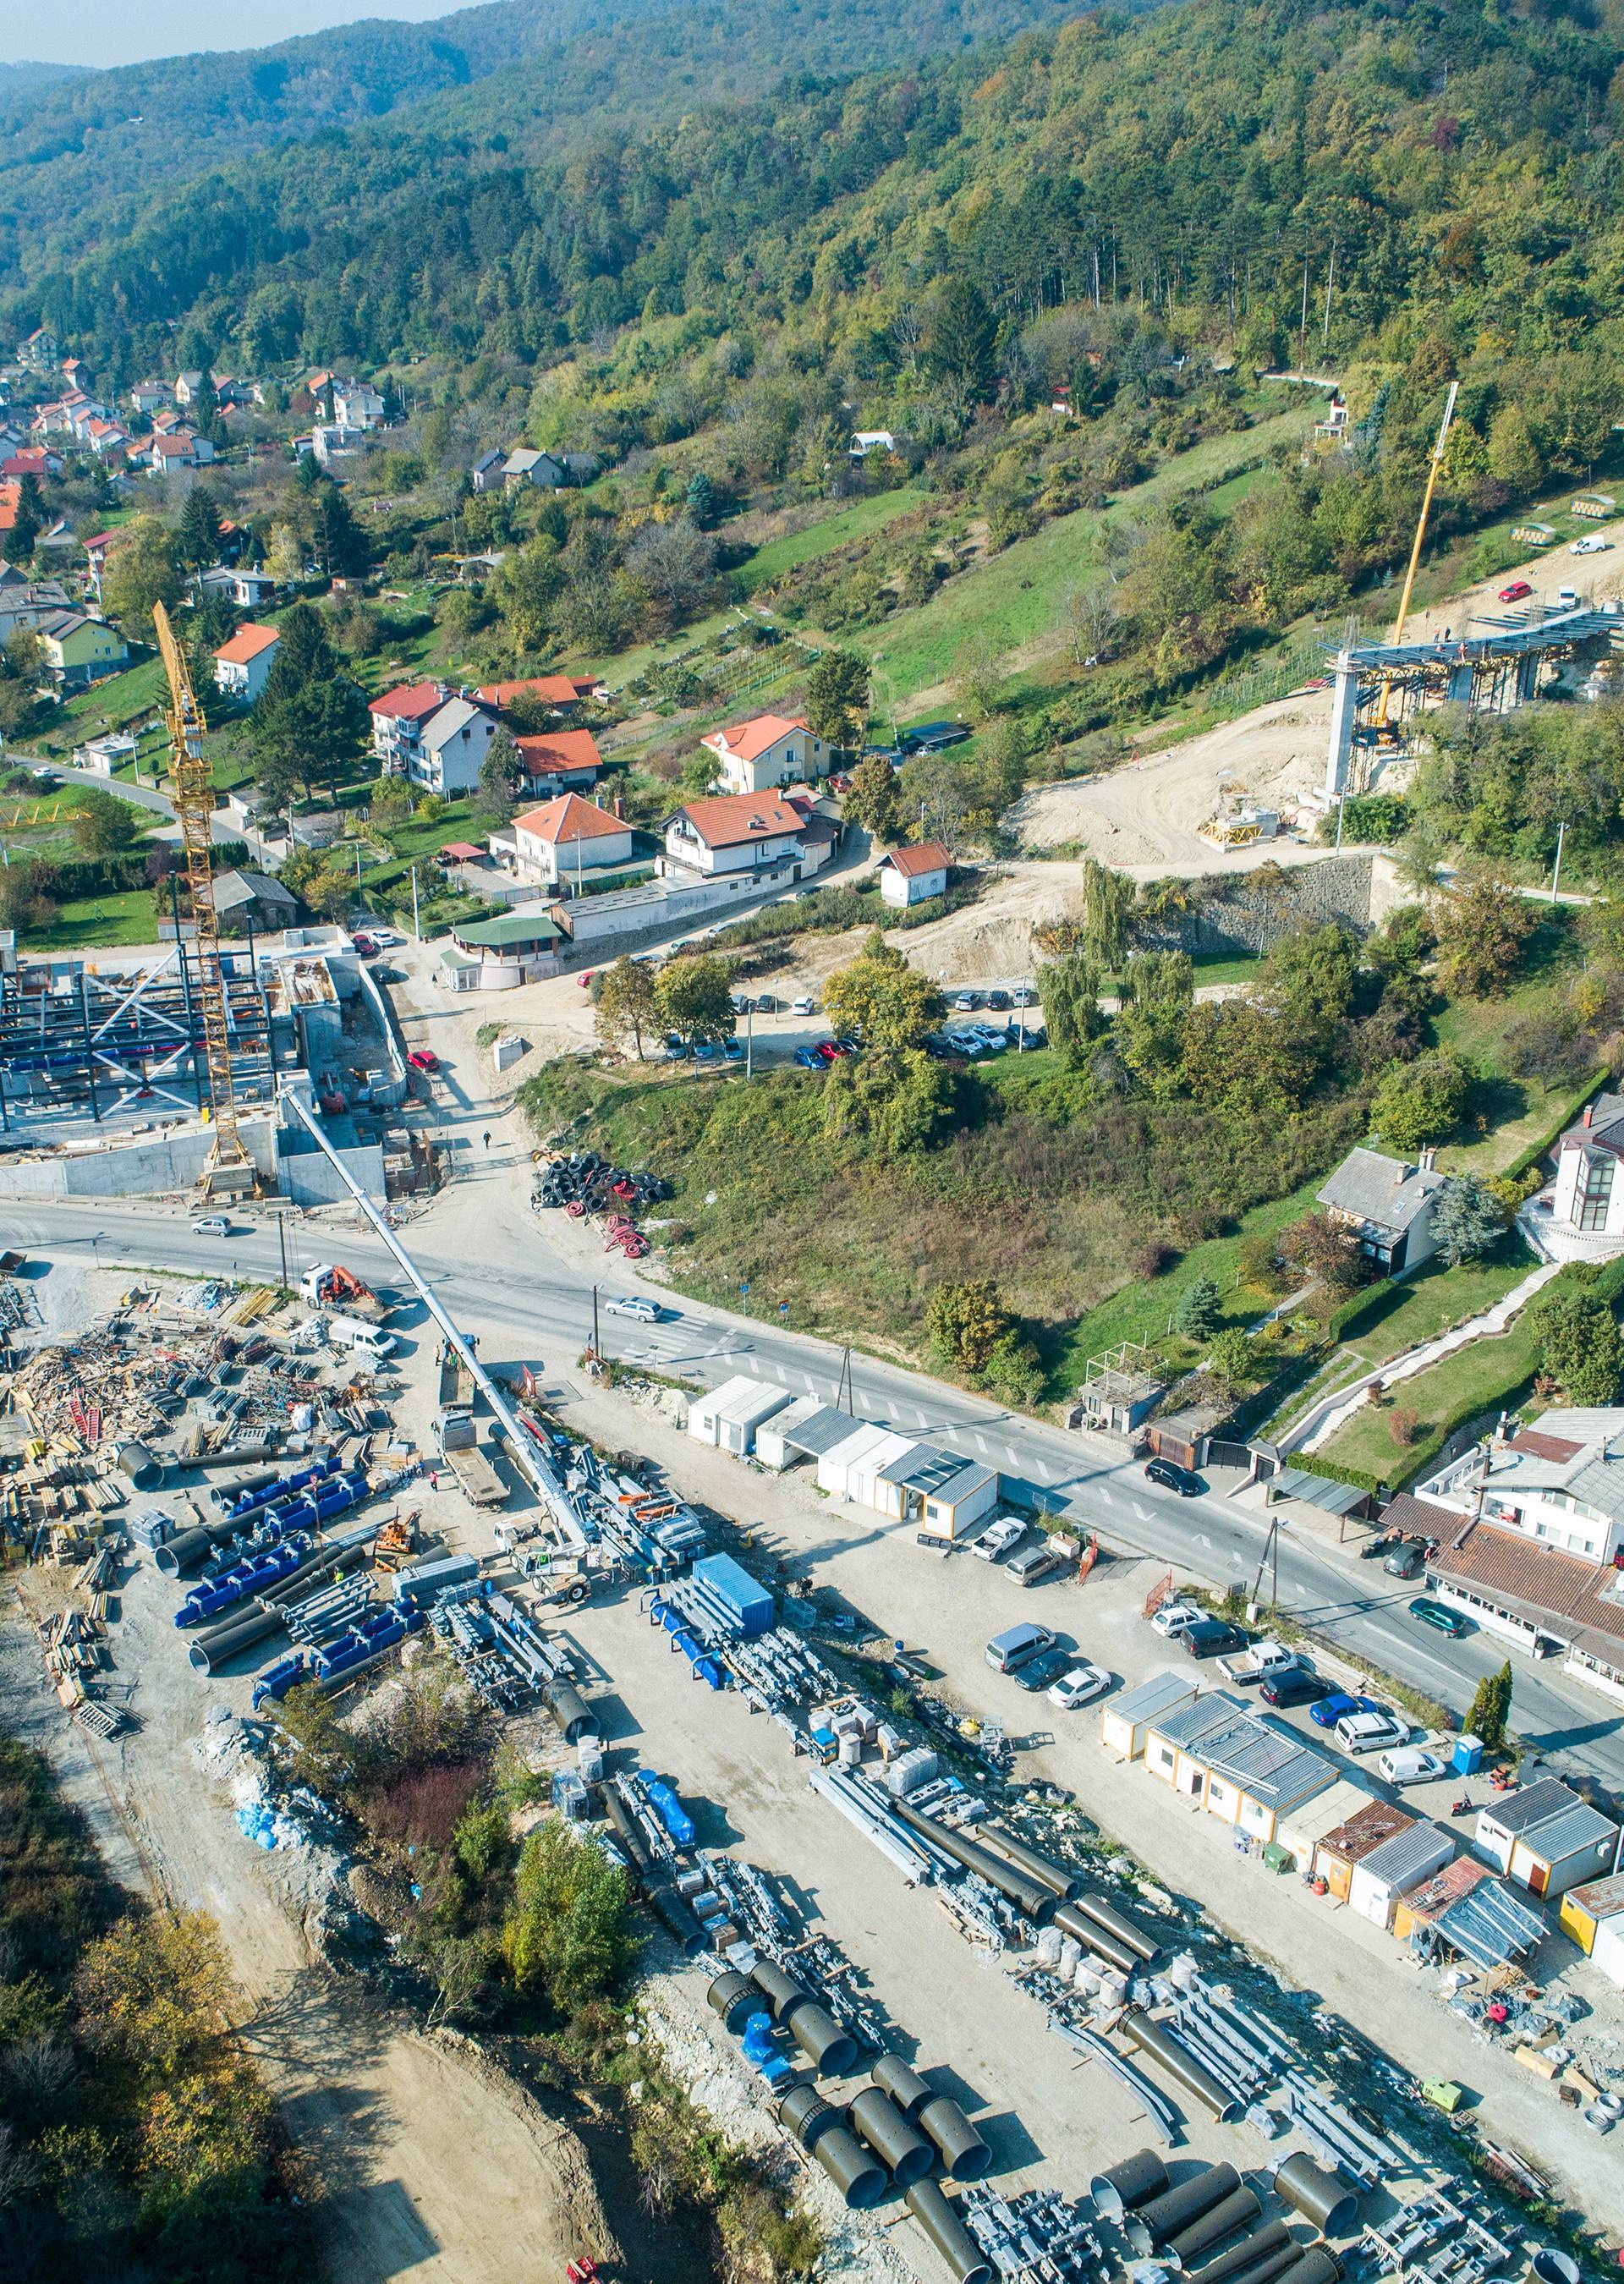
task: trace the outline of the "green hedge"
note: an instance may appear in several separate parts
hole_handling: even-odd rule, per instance
[[[1377,1495],[1384,1480],[1370,1471],[1347,1467],[1314,1453],[1293,1452],[1286,1455],[1285,1465],[1328,1480],[1349,1485]]]

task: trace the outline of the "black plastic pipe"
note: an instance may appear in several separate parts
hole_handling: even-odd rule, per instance
[[[1163,2246],[1229,2196],[1240,2184],[1236,2168],[1222,2162],[1194,2175],[1138,2208],[1125,2224],[1125,2233],[1144,2253]]]
[[[1201,2268],[1192,2284],[1230,2284],[1276,2252],[1289,2247],[1294,2257],[1299,2249],[1284,2223],[1273,2219]]]
[[[794,2086],[778,2100],[777,2113],[779,2122],[793,2134],[802,2147],[810,2149],[821,2134],[840,2124],[839,2109],[825,2101],[815,2086],[804,2083]]]
[[[1027,1842],[1007,1831],[1002,1825],[993,1824],[983,1826],[991,1843],[1019,1866],[1066,1903],[1076,1898],[1080,1884],[1079,1879]]]
[[[1261,2218],[1263,2205],[1255,2192],[1243,2183],[1191,2225],[1174,2235],[1160,2248],[1159,2257],[1173,2259],[1181,2267],[1224,2242],[1241,2230],[1253,2227]]]
[[[251,1612],[236,1615],[234,1622],[211,1629],[208,1635],[196,1639],[189,1646],[189,1662],[193,1668],[213,1677],[227,1663],[280,1630],[285,1621],[281,1611],[256,1604]]]
[[[749,1978],[739,1972],[730,1970],[719,1975],[711,1983],[707,1994],[707,2003],[719,2016],[730,2034],[738,2035],[752,2014],[760,2011],[760,1995]]]
[[[934,2181],[920,2180],[904,2189],[903,2202],[948,2267],[956,2284],[990,2284],[992,2271],[985,2255],[960,2220],[955,2207]]]
[[[1053,1914],[1057,1900],[1051,1890],[988,1849],[897,1801],[891,1803],[892,1812],[911,1829],[924,1835],[956,1862],[979,1874],[1035,1923],[1042,1923]]]
[[[247,1528],[243,1521],[196,1526],[175,1534],[152,1551],[157,1569],[168,1576],[183,1576],[190,1569],[200,1565],[216,1547],[223,1545]]]
[[[871,2067],[871,2075],[875,2084],[892,2099],[906,2117],[913,2118],[927,2101],[934,2098],[933,2091],[920,2075],[894,2053],[884,2053],[877,2058]]]
[[[863,2210],[877,2204],[886,2195],[890,2182],[885,2170],[847,2128],[839,2124],[818,2133],[810,2153],[839,2189],[849,2210]]]
[[[791,2009],[783,2025],[821,2076],[835,2077],[846,2076],[855,2065],[857,2054],[855,2041],[834,2020],[824,2007],[809,1998],[803,1998]]]
[[[1128,2212],[1167,2192],[1170,2184],[1165,2163],[1155,2151],[1146,2148],[1092,2178],[1089,2193],[1097,2212],[1107,2221],[1120,2222]]]
[[[575,1744],[584,1737],[597,1737],[599,1733],[597,1720],[576,1689],[566,1680],[551,1680],[543,1688],[543,1701],[563,1733],[566,1742]]]
[[[1123,1975],[1133,1975],[1142,1963],[1136,1953],[1095,1922],[1084,1917],[1074,1905],[1059,1905],[1054,1913],[1054,1924],[1082,1945],[1090,1953]]]
[[[1274,2185],[1277,2194],[1292,2210],[1309,2219],[1323,2236],[1333,2237],[1348,2235],[1358,2224],[1358,2197],[1339,2173],[1322,2167],[1304,2151],[1289,2155],[1275,2171]]]
[[[934,2145],[946,2171],[957,2181],[979,2178],[988,2171],[993,2161],[991,2149],[966,2117],[958,2103],[947,2095],[935,2095],[917,2110],[914,2122]]]
[[[603,1789],[605,1811],[615,1830],[619,1842],[639,1881],[646,1881],[651,1868],[652,1859],[644,1835],[613,1785],[605,1785]]]
[[[1141,1962],[1149,1963],[1159,1955],[1161,1946],[1150,1931],[1128,1913],[1099,1897],[1083,1890],[1076,1896],[1074,1909],[1128,1949]]]
[[[784,2024],[793,2007],[808,2000],[811,1994],[799,1983],[774,1962],[758,1959],[751,1971],[751,1977],[758,1991],[767,1998],[775,2023]]]
[[[889,2170],[902,2189],[933,2171],[936,2153],[933,2145],[879,2087],[871,2085],[861,2092],[848,2106],[847,2115],[854,2130]]]
[[[705,1947],[705,1937],[687,1904],[670,1888],[663,1884],[649,1889],[646,1898],[649,1906],[676,1941],[686,1956],[692,1957]]]
[[[1131,2007],[1124,2014],[1119,2027],[1136,2049],[1155,2060],[1176,2083],[1209,2109],[1215,2119],[1223,2123],[1233,2117],[1240,2106],[1234,2096],[1184,2045],[1140,2007]]]
[[[1293,2241],[1231,2276],[1229,2284],[1284,2284],[1284,2280],[1290,2280],[1290,2284],[1296,2284],[1297,2272],[1305,2257],[1305,2248]]]

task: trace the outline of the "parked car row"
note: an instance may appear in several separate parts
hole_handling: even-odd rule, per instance
[[[1001,1053],[1010,1049],[1035,1049],[1048,1044],[1047,1030],[1040,1024],[996,1026],[981,1023],[956,1025],[950,1029],[927,1035],[921,1043],[925,1052],[937,1059],[956,1055],[973,1061],[984,1055]]]
[[[673,1032],[667,1035],[663,1044],[665,1060],[675,1061],[688,1060],[702,1062],[719,1060],[736,1061],[744,1060],[746,1052],[745,1044],[735,1036],[718,1041],[707,1038],[685,1038],[678,1033]]]
[[[1021,985],[1008,991],[995,988],[983,992],[974,988],[966,988],[952,995],[950,1003],[955,1013],[972,1013],[983,1006],[993,1012],[1006,1012],[1012,1008],[1021,1008],[1038,1004],[1038,993],[1029,986]]]

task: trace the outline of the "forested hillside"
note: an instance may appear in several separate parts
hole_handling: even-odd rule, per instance
[[[613,59],[616,102],[644,108],[652,90],[640,83],[641,42],[629,47],[619,27],[650,15],[668,16],[655,52],[683,60],[682,23],[696,35],[669,99],[683,102],[716,83],[744,93],[787,68],[845,72],[991,41],[1063,13],[1058,0],[917,0],[902,11],[855,0],[813,7],[796,1],[729,13],[725,43],[707,39],[714,11],[670,12],[669,0],[499,0],[424,24],[368,20],[249,52],[192,54],[100,73],[58,74],[49,67],[19,66],[35,77],[14,83],[0,70],[0,283],[20,280],[137,227],[154,189],[285,143],[320,136],[324,149],[347,127],[400,112],[439,93],[501,78],[518,116],[527,123],[555,121],[567,134],[617,126],[613,109],[595,117],[598,77]],[[480,133],[479,106],[467,114],[466,132]]]

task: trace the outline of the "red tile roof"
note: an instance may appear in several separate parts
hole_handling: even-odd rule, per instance
[[[551,705],[563,706],[573,704],[591,694],[598,687],[598,677],[560,675],[513,680],[480,686],[473,693],[479,701],[501,712],[519,695],[532,695]]]
[[[688,820],[699,838],[711,848],[729,847],[802,831],[804,820],[792,805],[773,794],[746,794],[707,798],[685,804],[677,814]]]
[[[700,741],[707,747],[747,763],[754,760],[788,736],[807,731],[805,717],[781,717],[769,713],[716,731]]]
[[[370,703],[369,711],[375,716],[413,721],[425,719],[442,703],[442,692],[432,682],[410,685],[399,685]]]
[[[514,828],[555,844],[623,834],[629,829],[623,821],[572,792],[519,815],[514,820]]]
[[[246,664],[272,648],[279,640],[279,631],[276,628],[250,624],[240,629],[215,654],[216,661]]]
[[[591,732],[583,730],[527,734],[515,739],[528,773],[535,776],[577,771],[587,768],[602,769],[602,759]]]
[[[1433,1558],[1430,1569],[1450,1584],[1472,1591],[1534,1624],[1548,1624],[1564,1638],[1612,1662],[1624,1662],[1624,1603],[1604,1592],[1616,1575],[1612,1568],[1532,1542],[1486,1522],[1473,1521]]]
[[[949,869],[951,863],[950,856],[943,845],[933,841],[903,847],[889,851],[881,863],[892,864],[903,878],[916,878],[936,871]]]

